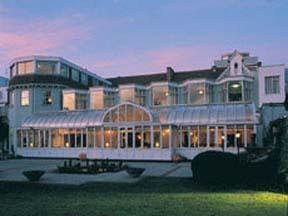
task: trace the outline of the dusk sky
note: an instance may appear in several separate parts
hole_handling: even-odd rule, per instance
[[[0,0],[0,74],[8,77],[7,68],[10,60],[16,57],[30,55],[46,55],[61,56],[99,75],[106,77],[160,72],[165,71],[167,66],[171,66],[177,71],[205,68],[212,67],[214,59],[219,59],[221,55],[236,49],[247,52],[254,56],[258,56],[264,65],[271,64],[288,63],[288,0],[204,0],[198,1],[186,0],[110,0],[81,0],[77,1],[69,0]]]

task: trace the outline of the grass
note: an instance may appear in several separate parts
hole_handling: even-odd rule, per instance
[[[287,215],[287,195],[264,191],[239,190],[207,188],[200,187],[193,184],[191,179],[171,178],[148,178],[136,184],[126,184],[96,183],[79,186],[46,185],[34,183],[0,183],[0,215],[3,216],[15,215],[19,216],[24,215],[34,216],[43,215],[47,216],[51,215],[56,216],[60,215],[69,216],[87,216],[91,215],[95,216],[126,215],[166,215],[200,215],[215,216],[219,215],[240,216],[258,216],[272,215],[278,216]]]

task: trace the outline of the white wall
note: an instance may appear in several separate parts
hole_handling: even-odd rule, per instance
[[[283,103],[285,100],[285,65],[272,65],[270,66],[264,66],[259,68],[259,107],[260,107],[265,103]],[[278,94],[265,94],[265,77],[267,77],[268,76],[280,76],[280,84],[279,82],[280,88],[280,93]]]

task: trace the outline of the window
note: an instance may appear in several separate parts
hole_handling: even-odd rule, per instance
[[[134,102],[134,88],[123,88],[125,89],[120,89],[120,98],[121,102],[127,101],[132,102]]]
[[[58,62],[44,61],[37,61],[37,71],[38,73],[47,74],[51,74],[56,73],[57,63]]]
[[[242,101],[242,86],[241,82],[229,82],[228,89],[229,96],[228,94],[229,101],[233,102],[236,101]]]
[[[192,84],[190,90],[190,103],[193,104],[204,104],[205,102],[205,83],[194,83],[196,84]]]
[[[105,108],[108,108],[114,106],[116,103],[116,99],[117,95],[116,92],[107,90],[107,92],[105,89],[104,94],[104,104]]]
[[[69,78],[69,67],[67,65],[63,64],[61,64],[60,74],[65,77],[68,78]]]
[[[178,103],[178,88],[174,87],[169,87],[169,98],[168,96],[169,100],[169,105],[179,104]]]
[[[29,106],[29,90],[22,90],[21,93],[21,106]]]
[[[143,89],[135,89],[135,100],[134,102],[140,105],[145,106],[146,102],[146,91]]]
[[[252,99],[252,92],[253,84],[252,82],[244,81],[244,97],[245,101],[251,101]]]
[[[168,86],[156,86],[158,87],[153,87],[153,105],[157,106],[158,105],[166,105],[168,104],[168,100],[167,100],[169,95],[168,88]]]
[[[17,71],[16,70],[16,66],[14,63],[10,68],[10,76],[11,78],[16,75]]]
[[[0,91],[0,101],[3,100],[3,93],[4,92]]]
[[[43,99],[44,99],[43,102],[44,105],[51,105],[52,103],[52,94],[50,90],[46,90],[45,92],[44,90]]]
[[[104,108],[103,99],[104,101],[103,96],[103,91],[94,91],[96,92],[92,92],[90,93],[91,109],[100,109]]]
[[[265,78],[265,94],[279,94],[280,92],[280,85],[279,87],[280,77],[278,76],[268,76],[266,77]]]
[[[79,82],[79,71],[76,70],[72,68],[71,72],[72,74],[71,78],[72,76],[72,80],[77,81],[75,82]]]
[[[65,93],[67,92],[63,93],[63,109],[72,110],[76,109],[75,108],[75,94],[73,93]]]
[[[88,78],[87,74],[81,73],[81,83],[84,85],[88,85]]]
[[[76,105],[75,109],[87,109],[87,94],[77,93],[76,94],[76,102],[75,106]]]
[[[33,63],[32,61],[28,61],[26,62],[22,62],[18,63],[18,74],[22,75],[23,74],[28,74],[33,72]]]

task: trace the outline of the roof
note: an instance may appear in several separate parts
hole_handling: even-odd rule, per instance
[[[242,104],[220,104],[210,105],[188,106],[158,107],[160,108],[149,110],[145,108],[145,109],[152,114],[153,123],[158,124],[183,125],[203,125],[224,124],[222,125],[231,124],[254,124],[257,122],[255,108],[253,104]],[[110,109],[100,110],[67,111],[56,112],[47,114],[47,113],[36,114],[28,117],[23,120],[22,125],[23,128],[83,128],[99,126],[103,125],[103,120]],[[112,108],[117,108],[122,104],[119,104]],[[137,108],[140,105],[133,105]],[[119,124],[128,124],[123,122]]]
[[[113,86],[116,86],[129,84],[148,85],[153,82],[167,82],[168,78],[166,72],[161,73],[151,74],[150,74],[120,77],[108,78],[106,79],[111,82]],[[220,69],[220,68],[215,69],[215,71],[212,67],[211,69],[198,70],[192,71],[186,71],[174,72],[173,74],[173,78],[172,82],[179,83],[181,83],[186,80],[197,79],[208,79],[215,80],[222,73],[224,69]]]
[[[231,124],[242,124],[257,123],[255,108],[253,104],[242,104],[225,104],[203,105],[195,106],[169,107],[160,109],[156,114],[159,118],[159,122],[163,124],[182,125],[203,125],[224,124],[222,125]]]

